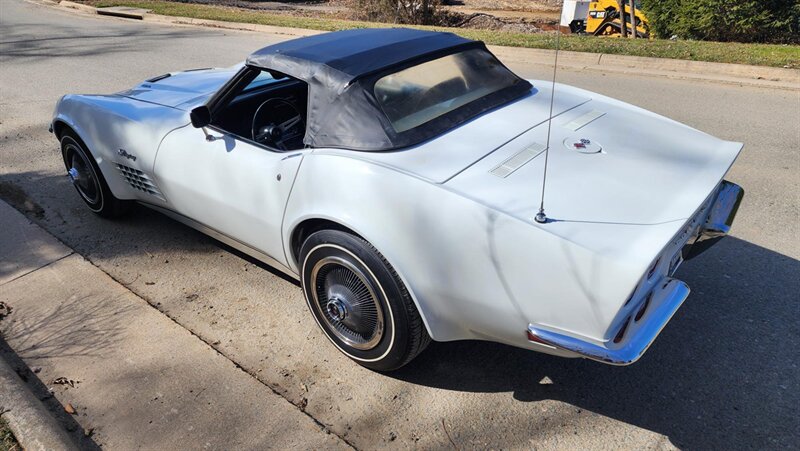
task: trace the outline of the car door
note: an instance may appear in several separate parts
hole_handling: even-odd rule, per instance
[[[176,212],[248,246],[266,254],[285,266],[287,262],[282,242],[281,227],[286,203],[305,150],[279,152],[255,145],[218,129],[208,129],[213,140],[207,140],[202,130],[187,126],[172,131],[162,140],[155,162],[154,173],[165,197]]]

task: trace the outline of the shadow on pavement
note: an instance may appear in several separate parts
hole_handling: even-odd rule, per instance
[[[300,286],[298,282],[285,274],[229,246],[150,209],[136,204],[130,212],[118,220],[102,219],[90,214],[82,216],[94,226],[101,224],[116,228],[116,233],[123,237],[147,233],[151,233],[151,229],[156,229],[163,239],[165,235],[175,237],[176,242],[188,238],[197,245],[199,252],[211,246],[222,248],[288,282]],[[58,206],[83,210],[85,206],[77,196],[72,196],[74,189],[65,177],[47,175],[37,172],[25,172],[18,174],[0,174],[0,198],[54,235],[60,236],[57,229],[76,225],[67,223],[61,211],[46,210],[28,193],[34,191],[31,185],[40,185],[49,186],[58,191],[68,191],[70,205]],[[131,246],[131,240],[122,239],[105,245],[91,253],[95,256],[104,258],[146,252],[135,245]],[[67,243],[82,255],[89,255],[91,250],[75,243]],[[106,241],[110,236],[97,236],[98,241]],[[125,286],[132,281],[121,281]],[[184,246],[182,250],[191,252]],[[166,239],[170,243],[175,240]]]
[[[45,58],[68,57],[81,57],[133,51],[142,46],[158,46],[164,40],[198,36],[198,31],[176,29],[171,31],[155,30],[132,27],[121,33],[99,24],[95,33],[85,34],[74,34],[74,28],[68,25],[58,26],[51,24],[28,23],[12,24],[4,22],[0,28],[0,62],[26,59],[28,62]],[[31,29],[49,28],[58,36],[43,38],[29,33]]]
[[[3,338],[15,343],[15,352],[24,359],[43,360],[51,358],[102,356],[105,350],[117,348],[122,327],[118,323],[118,315],[124,315],[128,309],[115,307],[114,299],[109,299],[107,304],[88,304],[84,301],[87,297],[72,297],[53,310],[36,317],[31,321],[12,318],[7,319],[0,329]],[[79,323],[81,327],[74,327]]]
[[[74,442],[78,444],[79,449],[89,451],[99,450],[103,449],[91,438],[91,433],[88,434],[72,416],[66,413],[63,405],[49,392],[47,387],[43,381],[39,379],[36,375],[8,345],[0,334],[0,359],[4,359],[17,373],[27,386],[39,400],[41,400],[45,407],[61,426],[65,428]]]

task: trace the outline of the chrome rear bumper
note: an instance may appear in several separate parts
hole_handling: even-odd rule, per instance
[[[637,361],[649,347],[689,295],[690,289],[684,282],[666,276],[659,283],[642,309],[647,311],[642,317],[630,316],[622,327],[619,336],[625,338],[618,341],[614,339],[601,344],[593,343],[532,325],[528,327],[528,337],[530,341],[574,353],[583,357],[613,365],[628,365]],[[688,240],[683,252],[684,259],[695,257],[710,247],[729,232],[745,192],[739,185],[723,180],[709,209],[705,221]]]
[[[684,259],[687,260],[696,257],[718,242],[720,239],[728,234],[744,195],[744,191],[739,185],[723,180],[716,198],[710,209],[708,216],[698,235],[684,253]]]
[[[565,335],[549,331],[530,325],[528,329],[528,336],[532,341],[576,353],[583,357],[613,365],[628,365],[634,363],[642,356],[688,296],[690,291],[688,286],[682,281],[667,278],[651,299],[653,304],[648,310],[648,314],[639,321],[632,320],[628,327],[625,340],[617,345],[610,340],[608,344],[602,345],[591,343]]]

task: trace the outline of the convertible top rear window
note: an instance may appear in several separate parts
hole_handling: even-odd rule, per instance
[[[374,85],[374,94],[379,104],[397,133],[401,133],[417,127],[479,99],[513,85],[518,81],[518,77],[501,64],[492,54],[481,49],[470,49],[419,64],[380,78]]]
[[[266,70],[305,82],[308,86],[308,109],[304,144],[309,147],[324,147],[371,151],[394,150],[413,146],[452,130],[480,115],[536,92],[531,84],[515,75],[502,65],[481,42],[468,40],[453,34],[402,28],[348,30],[311,36],[271,45],[248,56],[242,83],[248,84],[255,76],[246,71]],[[220,91],[237,88],[234,82]]]

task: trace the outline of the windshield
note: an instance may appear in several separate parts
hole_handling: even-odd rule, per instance
[[[242,92],[246,93],[267,85],[274,83],[278,80],[273,77],[268,71],[261,71],[247,86]]]
[[[374,85],[374,92],[379,104],[397,133],[412,129],[476,100],[515,84],[519,79],[499,62],[493,55],[481,49],[472,49],[423,63],[380,78]]]

